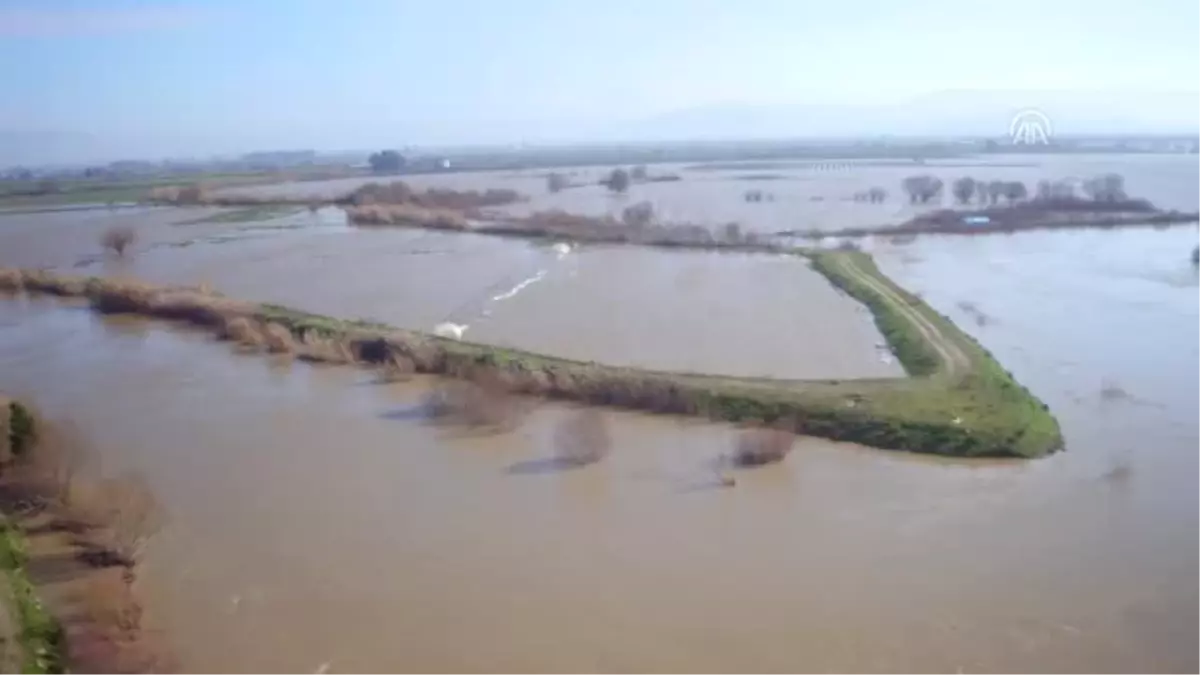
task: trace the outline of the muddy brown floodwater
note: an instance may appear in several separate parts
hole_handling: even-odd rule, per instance
[[[605,463],[563,472],[548,460],[553,425],[568,409],[544,404],[512,434],[480,437],[425,424],[415,408],[425,383],[377,385],[356,369],[313,367],[240,354],[202,334],[136,319],[105,318],[55,301],[0,299],[0,369],[6,389],[33,394],[43,410],[71,417],[93,440],[105,471],[140,470],[164,501],[172,522],[153,544],[141,582],[156,624],[167,627],[186,669],[226,671],[590,671],[1193,671],[1197,670],[1197,373],[1200,368],[1196,274],[1186,258],[1196,233],[1177,228],[1162,232],[1046,233],[982,239],[924,239],[905,247],[876,247],[883,267],[964,325],[1054,409],[1067,437],[1067,451],[1028,463],[947,461],[805,439],[783,464],[738,473],[735,488],[715,488],[713,466],[732,445],[728,426],[606,411],[615,449]]]
[[[545,244],[479,235],[451,234],[401,228],[347,228],[335,208],[251,223],[178,225],[174,222],[194,215],[192,211],[145,209],[123,216],[140,233],[133,253],[125,259],[99,255],[96,237],[104,228],[122,222],[120,215],[94,214],[91,227],[68,221],[62,214],[38,214],[30,224],[19,217],[0,218],[0,264],[55,267],[78,273],[135,277],[165,283],[208,284],[237,298],[276,303],[346,319],[369,319],[427,332],[446,320],[468,327],[464,339],[540,351],[570,358],[665,370],[787,378],[902,377],[867,309],[839,293],[799,257],[649,249],[624,246],[583,246],[564,252]]]

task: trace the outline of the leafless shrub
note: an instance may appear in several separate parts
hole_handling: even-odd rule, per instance
[[[451,230],[466,230],[470,224],[462,213],[446,209],[426,207],[412,204],[370,204],[366,205],[347,207],[345,210],[351,222],[364,225],[402,225]]]
[[[622,168],[616,168],[606,177],[600,182],[614,193],[625,193],[631,184],[631,180],[629,172]]]
[[[647,201],[642,201],[627,207],[622,212],[622,222],[629,227],[639,228],[643,228],[652,223],[655,215],[653,205]]]
[[[756,466],[781,461],[791,452],[796,437],[790,432],[778,429],[760,428],[744,430],[738,437],[733,458],[735,464],[742,466]]]
[[[126,250],[136,239],[136,233],[132,228],[121,226],[110,228],[103,233],[100,241],[102,248],[113,251],[118,256],[124,256]]]
[[[569,182],[566,176],[560,173],[553,172],[547,175],[547,188],[549,192],[556,193],[561,191],[569,186]]]
[[[569,464],[581,466],[597,462],[604,458],[611,451],[611,437],[603,416],[600,412],[594,409],[586,409],[571,414],[558,423],[553,436],[556,456],[559,460]]]
[[[258,347],[263,346],[265,340],[257,325],[248,318],[239,316],[231,318],[225,322],[222,332],[222,337],[248,347]]]

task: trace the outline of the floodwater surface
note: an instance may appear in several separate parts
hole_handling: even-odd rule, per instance
[[[1,264],[55,267],[76,273],[134,277],[162,283],[204,284],[235,298],[280,304],[345,319],[365,319],[428,332],[444,321],[466,326],[464,339],[525,349],[576,359],[665,370],[759,377],[836,379],[904,376],[864,307],[838,292],[799,257],[597,246],[558,250],[545,244],[498,237],[400,228],[352,228],[339,221],[337,208],[249,223],[177,225],[181,212],[194,219],[194,212],[151,209],[127,220],[139,235],[129,256],[120,259],[99,253],[98,234],[115,222],[106,215],[90,228],[62,216],[32,225],[0,222]]]
[[[1196,671],[1197,649],[1198,318],[1196,274],[1186,261],[1196,234],[1177,230],[1055,234],[969,239],[932,238],[876,252],[885,268],[959,322],[1050,405],[1063,424],[1068,449],[1035,462],[949,461],[803,439],[783,464],[736,472],[737,486],[716,488],[713,468],[732,446],[733,430],[723,425],[606,411],[614,453],[601,464],[565,472],[551,462],[553,426],[570,409],[544,403],[512,434],[478,436],[425,424],[416,406],[426,382],[379,386],[358,369],[315,367],[240,354],[204,335],[141,320],[105,318],[55,301],[0,299],[0,368],[6,390],[33,395],[50,414],[68,416],[93,440],[104,471],[142,471],[169,510],[170,525],[154,542],[141,581],[156,624],[166,626],[187,670],[290,671]]]
[[[1032,195],[1039,180],[1078,182],[1100,174],[1117,173],[1125,177],[1129,195],[1148,199],[1160,208],[1194,212],[1200,209],[1200,168],[1195,155],[1081,155],[1020,155],[988,155],[922,162],[814,160],[766,162],[724,162],[716,165],[654,164],[648,167],[649,176],[676,175],[682,180],[633,184],[626,195],[615,195],[597,183],[614,167],[583,167],[533,170],[428,174],[399,177],[419,188],[438,187],[462,190],[514,189],[529,199],[499,210],[515,215],[557,209],[579,214],[620,217],[622,209],[641,201],[650,201],[662,221],[696,223],[715,229],[729,222],[739,222],[744,231],[769,232],[798,229],[833,230],[849,227],[897,224],[926,211],[954,205],[950,188],[954,180],[967,175],[979,180],[1023,181]],[[289,183],[231,188],[226,192],[267,196],[338,197],[367,182],[392,180],[387,177],[361,177],[331,181]],[[941,199],[922,205],[911,205],[902,190],[903,178],[920,174],[935,175],[946,184]],[[562,173],[578,186],[555,193],[548,192],[546,177],[551,171]],[[854,202],[855,194],[876,187],[885,188],[889,197],[881,204]],[[747,202],[746,192],[762,192],[762,201]]]

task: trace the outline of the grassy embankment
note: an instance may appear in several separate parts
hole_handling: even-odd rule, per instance
[[[27,556],[25,539],[19,528],[0,512],[0,566],[3,576],[0,580],[0,624],[0,642],[4,652],[4,661],[0,666],[15,667],[26,673],[64,673],[64,646],[62,626],[44,607],[26,571]],[[0,459],[6,460],[24,454],[34,442],[34,417],[19,403],[0,396]]]
[[[886,448],[959,456],[1039,456],[1060,448],[1062,441],[1058,425],[1045,406],[1022,387],[980,346],[920,300],[892,284],[864,253],[838,251],[811,254],[814,268],[871,309],[884,337],[912,377],[886,380],[790,381],[652,371],[571,360],[525,351],[451,340],[363,321],[345,321],[276,306],[239,301],[199,290],[0,268],[0,287],[87,298],[100,311],[133,313],[190,321],[237,341],[314,360],[352,362],[464,377],[484,370],[511,392],[668,413],[697,415],[726,421],[758,421],[810,435]]]

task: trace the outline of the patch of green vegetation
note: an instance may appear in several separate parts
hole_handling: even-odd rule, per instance
[[[22,654],[22,673],[65,673],[64,648],[64,633],[58,621],[48,613],[37,596],[34,588],[25,571],[27,559],[23,536],[15,526],[6,520],[0,520],[0,567],[4,573],[8,594],[3,598],[17,624],[18,638]]]
[[[35,426],[34,419],[27,409],[15,400],[9,403],[8,431],[10,452],[15,456],[21,456],[31,447],[35,439]]]
[[[191,219],[175,222],[174,225],[187,225],[217,223],[236,223],[260,221],[264,221],[292,215],[301,211],[300,207],[293,205],[271,204],[266,204],[249,207],[227,210],[199,218]]]
[[[842,272],[840,267],[833,262],[840,256],[853,256],[853,252],[814,252],[809,255],[813,269],[827,278],[831,283],[868,307],[871,311],[877,326],[890,348],[909,374],[913,376],[931,375],[938,370],[940,360],[933,346],[922,336],[914,332],[909,322],[890,303],[856,278]],[[890,286],[906,299],[918,300],[884,279],[868,256],[860,253],[856,257],[855,264]]]

